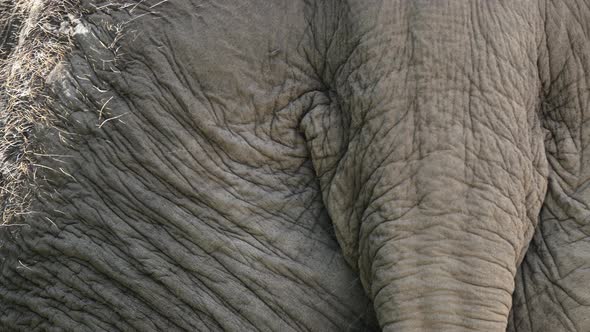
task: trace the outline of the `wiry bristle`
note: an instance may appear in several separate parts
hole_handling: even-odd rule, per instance
[[[4,225],[10,222],[14,216],[24,213],[32,194],[31,181],[38,166],[32,160],[33,153],[30,142],[32,132],[37,125],[50,125],[53,115],[46,109],[47,99],[44,83],[47,76],[63,58],[71,44],[69,33],[63,29],[63,25],[79,17],[77,0],[0,0],[0,201],[0,224]]]

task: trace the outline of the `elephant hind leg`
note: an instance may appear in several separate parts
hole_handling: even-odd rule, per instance
[[[373,301],[381,327],[389,331],[432,330],[505,331],[511,304],[515,273],[532,235],[545,192],[547,169],[543,146],[544,135],[537,115],[538,87],[537,63],[527,54],[535,54],[539,32],[530,27],[541,29],[540,15],[521,2],[502,7],[493,2],[393,1],[372,10],[358,2],[359,10],[351,10],[349,20],[358,24],[358,36],[348,30],[346,37],[354,41],[355,49],[331,83],[330,105],[310,111],[302,123],[322,190],[324,200],[346,259],[359,273],[365,289]]]

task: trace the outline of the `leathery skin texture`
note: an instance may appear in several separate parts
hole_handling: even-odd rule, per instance
[[[34,121],[22,155],[30,156],[32,194],[25,213],[17,214],[0,227],[0,331],[590,331],[590,208],[587,118],[590,82],[590,2],[579,0],[543,1],[348,0],[212,1],[184,0],[101,1],[79,0],[66,25],[48,20],[70,45],[43,79],[42,102],[48,121]],[[18,73],[27,69],[15,54],[32,43],[25,29],[32,16],[3,27],[0,59]],[[50,1],[19,1],[41,13]],[[6,120],[10,97],[5,90],[0,100]],[[2,170],[15,160],[4,157]]]

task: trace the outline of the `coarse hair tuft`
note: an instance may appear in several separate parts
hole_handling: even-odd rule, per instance
[[[14,217],[27,212],[33,192],[36,170],[42,166],[35,163],[34,155],[43,153],[35,150],[31,144],[33,130],[39,126],[51,126],[53,115],[46,106],[49,100],[46,91],[45,81],[50,72],[62,61],[72,44],[71,36],[75,25],[81,14],[79,0],[0,0],[0,226],[9,226]]]

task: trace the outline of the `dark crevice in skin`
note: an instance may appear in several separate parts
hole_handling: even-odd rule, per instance
[[[6,59],[9,55],[15,46],[17,38],[17,34],[21,27],[22,23],[22,18],[18,14],[15,7],[13,1],[5,1],[2,3],[0,3],[0,12],[6,13],[10,12],[10,15],[2,15],[2,19],[0,21],[0,61]]]

